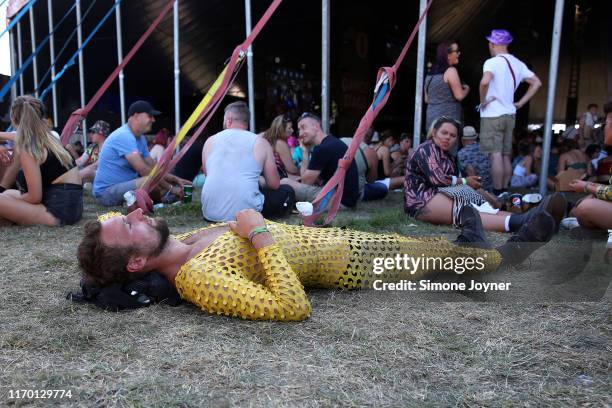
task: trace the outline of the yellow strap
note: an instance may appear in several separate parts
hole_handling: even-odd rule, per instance
[[[212,85],[201,101],[181,128],[178,134],[173,141],[173,150],[175,150],[180,144],[188,132],[193,126],[200,115],[210,102],[212,98],[220,86],[227,72],[227,65]],[[158,174],[159,170],[159,165],[156,163],[145,181],[144,185],[147,185],[150,180]]]
[[[179,144],[187,133],[192,127],[201,113],[209,103],[212,98],[220,86],[222,81],[226,74],[227,68],[226,66],[218,77],[213,84],[189,118],[187,120],[180,130],[178,135],[176,137],[175,145]]]

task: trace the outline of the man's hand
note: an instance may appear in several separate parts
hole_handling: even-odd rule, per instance
[[[228,224],[231,230],[243,238],[251,238],[251,245],[257,250],[273,244],[274,240],[269,231],[259,233],[250,237],[251,232],[256,228],[261,227],[266,227],[264,217],[258,212],[251,209],[240,210],[236,215],[236,221],[229,222]]]
[[[468,176],[466,179],[467,185],[468,185],[476,190],[480,189],[481,187],[481,182],[480,184],[481,177],[479,176]]]
[[[192,182],[178,177],[172,174],[168,173],[163,178],[160,182],[161,188],[167,192],[173,194],[177,197],[182,200],[184,194],[182,186],[185,185],[192,185]]]
[[[496,97],[492,96],[494,97],[492,97],[488,99],[483,102],[481,102],[480,107],[481,110],[487,106],[489,104],[495,100],[496,100]]]
[[[265,221],[262,215],[258,212],[254,210],[250,209],[240,210],[236,215],[236,221],[230,221],[228,224],[231,230],[240,236],[244,238],[248,238],[250,233],[254,228],[266,226]]]
[[[183,185],[192,185],[192,182],[188,180],[180,178],[173,174],[167,173],[164,177],[165,181],[169,182],[168,183],[182,186]]]
[[[514,102],[514,105],[517,110],[521,109],[524,105],[519,102]]]

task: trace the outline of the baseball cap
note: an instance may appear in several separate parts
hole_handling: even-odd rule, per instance
[[[161,112],[154,109],[154,107],[148,102],[143,100],[139,100],[131,104],[128,110],[128,118],[135,114],[140,113],[147,113],[154,116],[159,115]]]
[[[510,44],[513,40],[513,38],[509,31],[502,29],[493,29],[490,35],[486,37],[488,41],[496,45],[506,45]]]
[[[102,120],[99,120],[94,123],[94,125],[90,127],[89,132],[91,133],[95,133],[100,134],[105,137],[109,137],[108,136],[110,132],[110,126],[107,122]]]
[[[463,129],[463,136],[461,136],[465,139],[475,139],[479,136],[478,135],[474,127],[470,126],[465,126]]]

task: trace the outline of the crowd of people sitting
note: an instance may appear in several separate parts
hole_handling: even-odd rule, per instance
[[[178,200],[182,193],[181,186],[192,182],[195,174],[202,169],[205,179],[201,197],[203,218],[212,221],[229,221],[239,209],[254,208],[272,219],[290,214],[296,201],[312,201],[335,172],[353,138],[324,134],[319,116],[307,112],[297,119],[297,133],[289,116],[280,115],[273,119],[270,128],[258,135],[248,132],[249,109],[243,101],[227,105],[224,115],[224,131],[210,137],[195,152],[196,160],[190,159],[189,179],[167,174],[154,195],[157,201],[170,194]],[[130,107],[128,122],[111,133],[110,124],[99,119],[89,130],[90,143],[80,155],[72,144],[60,148],[57,136],[52,134],[45,120],[44,106],[34,97],[20,97],[14,104],[11,115],[16,131],[0,133],[2,139],[13,143],[13,148],[2,147],[0,151],[3,162],[1,185],[5,222],[61,225],[75,221],[62,216],[46,217],[43,210],[41,218],[19,216],[17,197],[30,204],[46,206],[44,195],[59,188],[51,184],[62,185],[64,190],[90,181],[93,195],[100,204],[110,206],[122,204],[125,193],[139,187],[172,138],[168,129],[161,129],[149,143],[143,135],[151,131],[157,112],[148,102],[138,101]],[[519,216],[508,212],[507,194],[494,194],[490,155],[482,151],[476,129],[444,115],[434,120],[425,142],[413,150],[411,137],[406,133],[399,135],[391,128],[380,133],[371,128],[361,143],[345,178],[342,208],[355,207],[358,202],[382,199],[392,190],[404,190],[406,213],[424,221],[455,225],[460,208],[467,202],[482,207],[484,228],[501,231],[517,230]],[[582,176],[568,183],[571,189],[603,183],[610,170],[609,146],[592,143],[580,150],[580,143],[572,137],[581,132],[565,133],[558,135],[551,149],[548,183],[552,190],[559,187],[558,175],[572,169]],[[541,168],[542,152],[541,136],[535,131],[514,139],[512,147],[517,152],[512,161],[512,175],[507,186],[521,191],[537,185]],[[40,175],[33,176],[27,153],[40,155]],[[585,213],[580,207],[591,205],[584,199],[573,211],[587,226],[598,225],[584,219]],[[236,183],[227,183],[227,174],[236,174]],[[290,146],[288,140],[297,136],[299,146]],[[62,176],[59,165],[75,177]],[[48,166],[54,167],[54,173],[46,170]],[[52,215],[56,209],[46,207]],[[35,193],[41,183],[41,194]],[[229,156],[242,160],[226,160]],[[606,104],[606,116],[611,108]],[[34,140],[24,142],[26,136]],[[296,150],[301,160],[296,160]]]

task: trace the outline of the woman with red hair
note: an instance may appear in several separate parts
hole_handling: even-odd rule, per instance
[[[168,145],[171,138],[170,132],[167,128],[162,128],[156,135],[154,140],[153,145],[150,150],[150,154],[151,158],[157,162],[159,161],[163,153]]]

